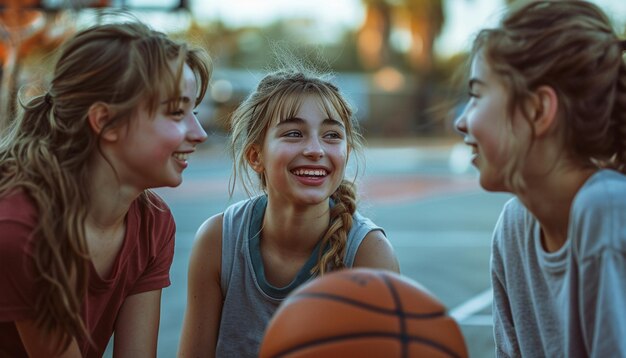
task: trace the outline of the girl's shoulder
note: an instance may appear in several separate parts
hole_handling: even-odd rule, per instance
[[[25,190],[21,189],[18,189],[5,194],[0,198],[0,224],[9,222],[18,223],[29,226],[34,226],[38,220],[38,210],[33,200]]]
[[[503,225],[506,226],[516,226],[522,224],[528,224],[533,218],[532,214],[531,214],[518,197],[514,196],[504,203],[498,223],[499,226]]]
[[[526,246],[528,241],[532,239],[532,234],[535,228],[538,223],[536,219],[524,205],[518,197],[514,196],[504,204],[494,228],[493,232],[492,249],[497,252],[504,251],[520,251],[520,248]]]
[[[353,215],[353,225],[350,232],[359,231],[363,231],[367,233],[371,231],[378,230],[382,232],[386,236],[384,229],[373,221],[368,217],[367,217],[362,214],[357,210]]]
[[[141,196],[132,203],[128,213],[128,225],[132,227],[136,226],[144,228],[151,227],[157,232],[164,231],[170,231],[175,230],[175,225],[173,215],[167,203],[156,193],[154,191],[148,190]]]
[[[626,175],[613,170],[605,169],[598,171],[591,176],[581,188],[574,199],[573,206],[573,212],[580,214],[592,211],[621,210],[626,210]]]
[[[570,221],[570,231],[576,251],[580,257],[587,257],[603,253],[606,249],[626,252],[626,238],[624,234],[623,226],[626,221],[626,176],[613,170],[600,170],[590,177],[577,194],[572,205]]]
[[[228,206],[224,212],[224,216],[228,218],[233,217],[239,217],[248,213],[254,208],[257,203],[260,205],[266,205],[267,201],[267,197],[264,195],[260,195],[249,198],[241,200],[232,204]]]

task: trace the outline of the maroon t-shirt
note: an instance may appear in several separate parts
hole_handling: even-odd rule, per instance
[[[166,204],[155,194],[150,197],[154,205],[143,204],[139,199],[133,202],[126,217],[126,233],[122,247],[116,258],[110,276],[105,279],[100,278],[92,264],[90,268],[88,294],[84,301],[82,316],[96,346],[92,348],[84,337],[78,337],[78,343],[84,357],[101,357],[114,330],[114,326],[117,315],[126,297],[135,294],[163,288],[170,285],[169,270],[173,259],[175,224],[171,213]],[[31,253],[33,246],[31,235],[37,221],[37,210],[30,197],[21,191],[0,200],[0,356],[20,357],[26,354],[13,321],[35,318],[34,304],[37,292],[34,263]]]

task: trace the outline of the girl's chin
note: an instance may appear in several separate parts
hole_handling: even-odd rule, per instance
[[[491,192],[508,192],[508,191],[504,184],[501,180],[493,180],[493,178],[488,178],[484,176],[482,172],[481,171],[479,182],[480,186],[485,190]]]

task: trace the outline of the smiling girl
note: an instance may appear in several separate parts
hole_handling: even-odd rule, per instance
[[[101,357],[114,331],[114,357],[156,357],[160,309],[161,289],[169,285],[169,270],[173,259],[175,224],[167,205],[148,188],[180,185],[189,154],[207,137],[193,112],[195,105],[204,95],[210,75],[208,59],[203,53],[173,41],[139,23],[99,25],[79,32],[65,44],[59,57],[47,92],[28,101],[0,143],[0,357]]]
[[[399,271],[396,257],[382,229],[356,211],[355,185],[343,179],[349,156],[360,149],[360,138],[352,112],[336,86],[322,78],[302,70],[284,70],[268,74],[233,115],[232,144],[235,160],[234,179],[243,174],[246,189],[251,183],[248,167],[256,173],[264,193],[233,205],[224,212],[209,218],[199,229],[189,268],[188,300],[180,350],[180,356],[256,357],[265,327],[282,300],[298,286],[316,276],[341,268],[361,266]]]
[[[626,85],[625,42],[617,37],[606,15],[596,6],[584,1],[533,1],[509,13],[498,28],[482,30],[474,43],[469,88],[471,99],[456,124],[465,141],[474,150],[473,163],[480,171],[480,183],[485,190],[512,192],[515,196],[505,206],[495,229],[492,249],[491,268],[494,294],[493,309],[497,357],[626,357],[626,175]]]

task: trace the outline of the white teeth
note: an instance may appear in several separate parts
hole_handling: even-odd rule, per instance
[[[177,159],[183,161],[184,161],[188,160],[189,156],[189,153],[174,153],[173,156]]]
[[[293,171],[294,174],[300,176],[317,176],[321,177],[327,175],[327,171],[322,169],[314,169],[316,170],[308,169],[297,169]]]

